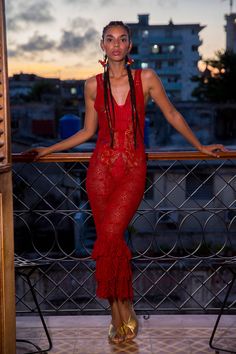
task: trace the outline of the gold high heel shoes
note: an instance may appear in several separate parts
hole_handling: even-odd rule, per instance
[[[136,316],[132,317],[132,315],[131,314],[127,322],[123,321],[123,325],[125,333],[125,340],[132,340],[136,337],[138,333],[138,329],[139,325],[138,324],[138,320]]]
[[[120,326],[120,327],[116,329],[113,325],[112,322],[109,327],[108,336],[109,341],[113,343],[114,344],[118,344],[124,341],[125,340],[125,336],[126,334],[124,330],[123,326]]]

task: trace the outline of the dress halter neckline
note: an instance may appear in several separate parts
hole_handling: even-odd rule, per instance
[[[122,107],[126,106],[128,100],[130,96],[130,87],[126,96],[126,98],[124,102],[125,103],[119,104],[118,104],[114,96],[112,94],[113,98],[113,99],[117,107]],[[133,81],[134,79],[134,84],[136,83],[137,73],[138,70],[136,70],[138,69],[134,70]],[[103,83],[103,74],[101,73],[100,75],[102,83]]]

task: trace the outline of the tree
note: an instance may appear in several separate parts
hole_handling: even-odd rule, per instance
[[[216,54],[216,59],[209,59],[205,61],[206,65],[206,69],[200,77],[193,77],[192,81],[199,83],[198,87],[195,88],[192,93],[192,96],[197,98],[202,101],[220,102],[223,103],[236,102],[236,92],[235,88],[236,76],[236,54],[230,51],[218,51]]]

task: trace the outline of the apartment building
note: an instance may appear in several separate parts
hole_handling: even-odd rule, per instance
[[[149,24],[149,14],[139,14],[137,23],[127,23],[132,32],[133,48],[131,53],[135,63],[135,68],[151,68],[155,70],[161,79],[170,99],[186,101],[195,99],[190,95],[197,84],[191,81],[192,77],[199,74],[198,67],[198,62],[201,58],[199,51],[199,47],[202,43],[198,33],[205,27],[198,24],[174,24],[171,19],[167,25],[154,24]]]
[[[236,13],[232,13],[228,15],[225,15],[226,25],[225,24],[226,38],[226,49],[229,50],[234,51],[232,52],[236,53]]]

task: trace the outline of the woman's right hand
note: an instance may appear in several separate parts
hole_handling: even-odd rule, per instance
[[[49,154],[48,148],[44,147],[34,147],[36,148],[32,148],[21,153],[22,155],[27,154],[27,155],[31,155],[33,156],[33,160],[36,161],[40,159],[40,158]]]

